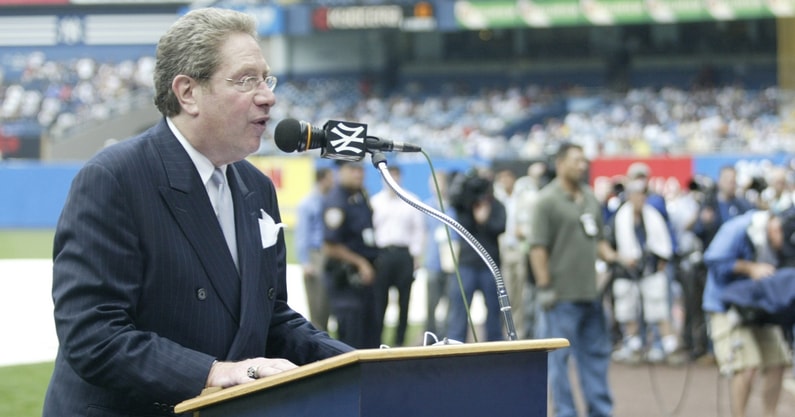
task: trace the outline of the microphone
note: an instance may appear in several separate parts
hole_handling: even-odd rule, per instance
[[[279,122],[275,129],[275,141],[278,148],[286,153],[307,151],[311,149],[321,148],[321,157],[325,158],[358,161],[362,159],[366,152],[392,151],[401,152],[421,152],[421,147],[401,142],[382,139],[372,136],[367,136],[367,124],[329,120],[321,129],[304,121],[288,118]]]

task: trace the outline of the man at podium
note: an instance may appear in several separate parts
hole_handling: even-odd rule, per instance
[[[237,385],[353,350],[318,330],[287,305],[285,244],[273,181],[243,158],[258,149],[275,99],[273,91],[276,84],[256,38],[256,19],[235,11],[209,8],[194,10],[178,19],[158,43],[155,71],[156,104],[164,119],[142,134],[102,150],[76,175],[56,230],[54,245],[53,290],[55,324],[60,344],[42,416],[151,416],[174,415],[174,404],[199,395],[204,388]]]

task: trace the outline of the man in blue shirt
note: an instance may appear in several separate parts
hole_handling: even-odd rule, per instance
[[[715,189],[705,195],[695,222],[692,227],[692,231],[701,242],[703,248],[707,249],[721,225],[735,217],[741,215],[754,208],[753,204],[744,198],[737,196],[737,174],[735,168],[731,166],[725,166],[720,169]],[[706,274],[703,265],[696,264],[696,267],[691,275],[682,280],[686,298],[687,317],[685,325],[685,343],[690,349],[691,356],[695,358],[699,357],[710,358],[710,347],[706,342],[708,338],[707,333],[706,318],[702,309],[695,307],[700,306],[706,282]]]
[[[302,266],[305,289],[308,303],[310,320],[317,328],[326,331],[329,317],[328,299],[322,272],[324,268],[325,262],[322,252],[324,225],[322,215],[323,198],[334,184],[333,170],[327,168],[320,168],[316,170],[315,181],[315,186],[311,193],[301,201],[298,207],[298,217],[295,232],[295,242],[297,259]]]
[[[717,182],[717,189],[706,197],[693,230],[702,241],[704,248],[708,247],[721,225],[732,218],[742,214],[754,208],[753,204],[744,198],[737,195],[737,174],[735,168],[731,166],[724,166],[720,170]]]
[[[791,362],[781,328],[775,325],[742,324],[736,315],[731,314],[721,298],[728,284],[740,280],[760,280],[769,278],[776,271],[777,257],[783,242],[782,223],[781,218],[772,216],[766,211],[753,210],[728,221],[721,226],[704,255],[704,261],[708,269],[707,283],[704,291],[703,308],[708,315],[715,355],[722,371],[731,375],[730,387],[733,416],[740,417],[745,416],[748,401],[757,370],[762,370],[764,374],[764,416],[775,416],[785,370]]]

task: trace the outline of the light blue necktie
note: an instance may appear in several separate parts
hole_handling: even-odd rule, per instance
[[[215,168],[213,173],[211,179],[216,191],[214,208],[230,252],[235,264],[238,269],[238,257],[236,240],[234,210],[232,196],[224,175],[220,168]]]

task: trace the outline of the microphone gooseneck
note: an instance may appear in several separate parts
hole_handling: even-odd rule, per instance
[[[415,200],[400,187],[391,176],[387,168],[387,162],[385,156],[379,152],[374,152],[371,158],[373,166],[377,169],[386,183],[395,193],[402,200],[414,208],[446,224],[456,231],[477,253],[491,271],[497,288],[498,300],[505,324],[509,340],[518,340],[507,290],[498,266],[488,252],[466,228],[447,215],[421,202]]]

